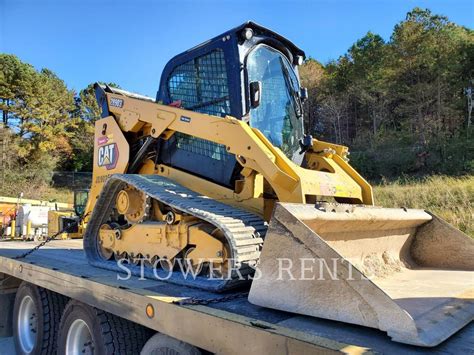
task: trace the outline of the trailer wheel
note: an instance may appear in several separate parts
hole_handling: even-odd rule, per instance
[[[61,315],[68,299],[61,295],[26,282],[23,282],[18,289],[15,299],[13,314],[13,327],[14,341],[17,354],[42,355],[56,353],[57,345],[57,335]]]
[[[197,348],[187,343],[180,341],[179,340],[160,333],[157,333],[147,341],[140,354],[143,355],[168,355],[172,354],[183,355],[201,355],[201,351]]]
[[[67,355],[86,354],[99,354],[103,355],[122,354],[138,354],[149,337],[152,333],[150,330],[132,322],[74,300],[72,300],[66,305],[59,328],[58,353]]]

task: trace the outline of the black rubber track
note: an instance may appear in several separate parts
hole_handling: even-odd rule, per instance
[[[117,194],[126,184],[133,186],[153,198],[173,208],[197,217],[219,228],[224,234],[231,253],[231,257],[234,263],[233,270],[239,269],[233,272],[231,278],[219,279],[209,279],[203,276],[185,278],[181,272],[174,272],[170,275],[161,269],[154,271],[145,267],[144,276],[151,279],[158,277],[162,280],[173,283],[218,292],[225,291],[236,287],[244,283],[248,283],[260,256],[260,251],[267,228],[265,221],[260,217],[252,213],[219,202],[188,189],[166,178],[156,175],[115,174],[109,178],[104,185],[88,223],[84,238],[84,249],[89,263],[94,266],[120,272],[125,272],[118,266],[116,261],[106,261],[101,258],[99,250],[98,236],[101,225],[107,222],[114,206]],[[132,274],[139,276],[142,271],[140,267],[127,265]]]

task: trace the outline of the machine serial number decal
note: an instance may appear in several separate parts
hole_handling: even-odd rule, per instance
[[[100,146],[98,149],[98,166],[100,167],[104,167],[108,170],[114,169],[116,167],[119,155],[119,153],[116,142],[112,144],[104,145],[105,146]]]
[[[124,100],[117,98],[110,98],[110,106],[119,107],[117,108],[122,108],[123,106]]]
[[[191,123],[191,118],[185,116],[181,116],[180,120],[183,122],[189,123],[190,121]]]
[[[95,182],[98,183],[104,183],[109,177],[113,175],[114,174],[105,174],[107,175],[98,176],[96,177]]]

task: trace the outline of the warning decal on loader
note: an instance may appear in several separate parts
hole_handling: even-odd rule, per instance
[[[98,166],[100,167],[105,166],[107,170],[110,170],[115,168],[118,160],[119,153],[116,142],[112,144],[104,145],[105,146],[100,146],[98,150]]]

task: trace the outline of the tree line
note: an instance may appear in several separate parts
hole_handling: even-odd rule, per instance
[[[407,14],[406,19],[395,25],[389,41],[371,31],[353,44],[344,55],[324,65],[310,57],[300,68],[301,81],[309,90],[309,98],[305,104],[305,130],[318,138],[350,146],[353,152],[351,158],[354,165],[366,176],[373,179],[392,176],[435,173],[458,174],[474,172],[474,143],[468,106],[470,89],[474,84],[474,31],[452,23],[446,17],[434,14],[427,10],[416,8]],[[0,54],[0,109],[2,116],[0,127],[0,186],[6,193],[20,184],[33,188],[49,181],[52,170],[92,171],[94,121],[101,116],[95,99],[92,84],[77,93],[70,89],[55,73],[47,69],[38,70],[11,54]],[[108,85],[118,87],[113,82]]]
[[[474,145],[467,99],[474,85],[474,32],[470,29],[451,23],[447,17],[434,14],[427,10],[416,8],[408,13],[405,20],[395,25],[390,39],[386,42],[380,35],[370,32],[353,44],[343,56],[324,65],[310,58],[300,70],[303,83],[309,90],[310,98],[306,104],[306,129],[316,137],[350,146],[355,153],[352,157],[353,162],[365,175],[374,178],[404,174],[443,173],[448,174],[474,172]]]
[[[68,89],[64,81],[49,69],[37,70],[31,65],[10,54],[0,54],[0,108],[2,119],[0,126],[0,186],[4,193],[15,194],[19,186],[24,190],[34,190],[48,184],[53,170],[84,171],[92,171],[94,122],[100,117],[100,111],[95,98],[92,84],[78,93]],[[118,86],[110,82],[111,86]]]

